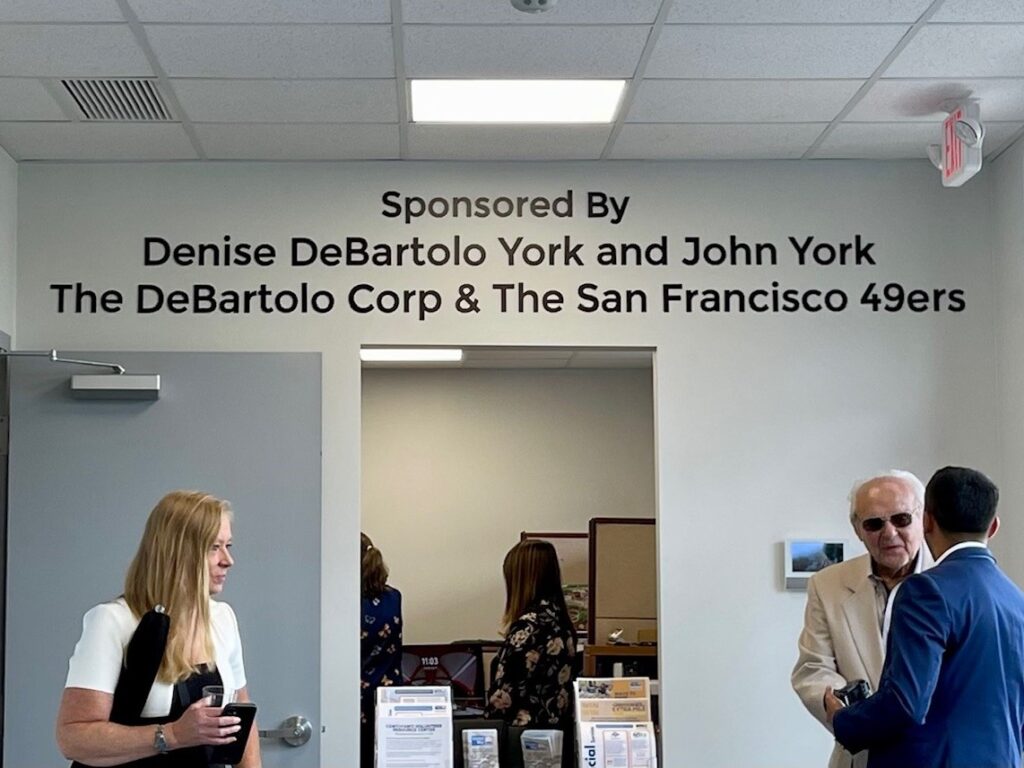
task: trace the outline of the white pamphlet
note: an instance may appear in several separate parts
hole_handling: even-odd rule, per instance
[[[630,768],[628,735],[626,731],[620,728],[615,728],[602,731],[602,757],[601,768]]]
[[[376,726],[375,730],[376,768],[452,768],[454,762],[452,738],[452,710],[449,692],[445,694],[439,689],[430,690],[422,687],[382,687],[377,689]]]
[[[499,768],[498,733],[497,729],[466,729],[462,731],[463,745],[464,768]]]
[[[650,682],[648,678],[581,678],[574,682],[576,715],[577,723],[594,722],[649,722],[652,718],[650,691]]]
[[[560,768],[562,751],[563,735],[561,731],[555,730],[524,730],[521,735],[521,744],[524,768]]]
[[[447,686],[381,686],[376,689],[376,701],[378,705],[386,703],[416,701],[432,701],[437,700],[451,703],[451,688]]]
[[[653,729],[634,729],[629,732],[629,747],[631,764],[630,768],[656,768],[656,753]]]

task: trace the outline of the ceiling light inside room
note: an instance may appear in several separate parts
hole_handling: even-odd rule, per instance
[[[411,119],[418,123],[524,124],[529,123],[597,124],[613,122],[625,88],[625,80],[411,80]]]
[[[360,359],[364,362],[458,362],[462,360],[463,352],[461,348],[360,348]]]

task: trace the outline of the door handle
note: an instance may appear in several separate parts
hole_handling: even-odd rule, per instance
[[[265,730],[258,730],[259,738],[280,739],[291,746],[298,747],[307,743],[312,735],[312,725],[306,718],[298,715],[287,718],[277,729]]]

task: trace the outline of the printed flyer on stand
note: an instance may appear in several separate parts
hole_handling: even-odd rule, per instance
[[[648,678],[581,678],[574,682],[579,749],[579,768],[657,768],[657,753],[650,694],[650,682]]]
[[[449,688],[444,686],[431,687],[410,686],[406,687],[381,687],[377,689],[376,748],[376,768],[452,768],[454,762],[452,736],[452,708]]]

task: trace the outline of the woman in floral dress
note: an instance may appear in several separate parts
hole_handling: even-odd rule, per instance
[[[402,685],[402,618],[401,593],[387,584],[388,570],[379,551],[366,534],[361,534],[361,715],[362,730],[361,765],[373,766],[374,721],[376,689],[381,686]]]
[[[506,555],[503,566],[506,589],[506,601],[503,619],[504,642],[495,660],[493,679],[487,696],[486,713],[488,717],[501,719],[510,725],[540,728],[568,728],[573,720],[572,685],[576,668],[575,632],[565,602],[556,550],[548,541],[526,540],[518,543]]]

